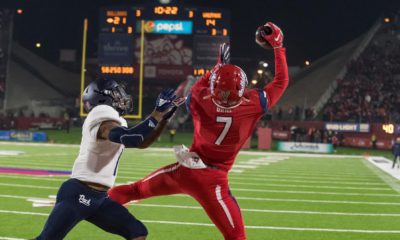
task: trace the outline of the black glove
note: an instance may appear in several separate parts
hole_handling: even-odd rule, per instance
[[[164,112],[170,108],[174,106],[174,105],[173,101],[177,99],[177,97],[175,94],[175,90],[171,88],[167,88],[169,89],[164,89],[159,95],[156,101],[156,103],[155,110],[159,112]]]

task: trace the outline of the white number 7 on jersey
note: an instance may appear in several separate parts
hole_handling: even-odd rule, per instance
[[[220,145],[226,136],[232,124],[232,117],[225,117],[217,116],[216,121],[219,123],[225,123],[225,125],[223,130],[219,136],[216,140],[215,143],[216,145]]]

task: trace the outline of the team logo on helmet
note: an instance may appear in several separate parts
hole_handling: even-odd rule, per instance
[[[227,102],[230,94],[230,91],[221,91],[220,95],[221,95],[222,100],[225,102]]]

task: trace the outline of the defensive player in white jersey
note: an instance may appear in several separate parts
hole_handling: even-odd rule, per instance
[[[56,204],[47,221],[38,239],[54,240],[63,239],[76,224],[83,220],[90,222],[108,232],[122,236],[126,239],[143,240],[147,235],[147,228],[129,212],[126,208],[107,197],[107,190],[114,185],[117,174],[119,160],[125,147],[138,148],[146,148],[157,138],[176,109],[184,100],[176,97],[173,89],[164,90],[157,99],[155,110],[144,121],[132,128],[127,128],[127,121],[121,116],[131,111],[132,105],[131,97],[114,80],[98,79],[87,86],[83,94],[83,100],[85,108],[89,113],[83,125],[80,150],[72,171],[71,178],[62,184],[57,194]]]

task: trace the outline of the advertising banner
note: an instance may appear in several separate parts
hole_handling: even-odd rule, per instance
[[[332,144],[313,143],[305,142],[278,142],[277,146],[278,150],[278,151],[293,152],[301,152],[320,153],[332,153],[334,149]]]
[[[352,132],[369,133],[370,131],[370,124],[366,123],[353,123],[335,122],[328,122],[330,123],[325,123],[325,129],[328,130],[339,132]]]
[[[144,22],[144,32],[146,33],[157,34],[192,34],[193,28],[193,23],[192,21],[170,20],[150,20]],[[136,25],[137,33],[141,33],[141,23],[138,21]]]
[[[28,141],[39,142],[43,142],[47,141],[47,134],[44,132],[39,132],[21,131],[8,130],[4,131],[0,131],[0,140],[13,141]]]

